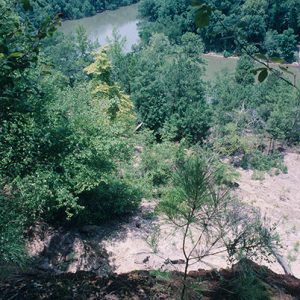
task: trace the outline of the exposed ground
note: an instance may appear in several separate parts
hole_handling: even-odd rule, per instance
[[[40,270],[58,272],[75,272],[79,270],[92,271],[99,275],[107,275],[113,272],[120,273],[130,272],[136,270],[151,270],[155,269],[173,271],[183,271],[181,244],[181,232],[176,232],[160,218],[155,217],[153,212],[156,202],[152,201],[143,201],[140,212],[128,221],[120,224],[111,224],[103,227],[93,226],[87,226],[68,232],[52,229],[41,223],[32,230],[31,239],[27,245],[32,257],[39,257],[35,262]],[[263,178],[252,171],[239,170],[241,176],[239,180],[239,187],[236,191],[240,198],[250,204],[257,206],[265,213],[272,223],[276,222],[283,246],[282,254],[289,262],[294,275],[300,279],[300,160],[300,154],[290,152],[285,154],[285,162],[288,168],[288,173],[271,176],[267,174]],[[227,267],[226,259],[221,255],[217,257],[211,257],[203,262],[191,266],[191,270]],[[279,273],[283,272],[278,263],[267,266]]]
[[[251,171],[240,170],[241,176],[239,181],[240,185],[238,193],[243,200],[260,208],[272,222],[278,223],[278,231],[280,235],[281,241],[284,248],[282,254],[289,260],[294,275],[300,278],[300,157],[299,153],[290,153],[285,154],[285,163],[288,168],[288,173],[275,176],[271,176],[267,174],[261,179],[260,175]],[[282,271],[279,266],[273,265],[272,269],[277,272]],[[256,176],[257,180],[253,180]]]
[[[278,229],[283,247],[281,251],[282,255],[288,260],[294,275],[300,278],[300,154],[290,152],[285,154],[285,163],[288,168],[288,174],[273,175],[265,174],[264,178],[252,171],[238,170],[241,175],[239,182],[239,187],[236,192],[241,199],[248,203],[260,208],[262,212],[269,219],[270,223],[278,223]],[[174,232],[172,228],[161,220],[153,220],[150,225],[144,217],[151,216],[152,209],[155,204],[152,202],[142,202],[142,215],[138,221],[141,226],[137,227],[130,223],[126,228],[127,236],[121,240],[117,238],[105,240],[104,245],[107,250],[110,254],[110,261],[115,267],[116,271],[120,273],[135,270],[148,269],[183,270],[183,264],[172,264],[171,262],[182,258],[181,243],[182,237],[180,232]],[[211,257],[202,263],[195,264],[192,269],[196,270],[199,268],[209,269],[214,268],[227,267],[225,256],[221,256]],[[278,262],[268,266],[273,270],[282,274],[283,271]],[[160,230],[157,228],[160,224]]]
[[[133,299],[135,300],[150,299],[172,300],[178,299],[182,285],[182,274],[176,273],[163,273],[143,271],[136,271],[131,273],[116,275],[112,275],[106,278],[100,277],[90,272],[79,272],[75,274],[70,273],[57,275],[50,275],[47,273],[24,274],[6,281],[0,281],[0,299],[17,299],[24,300],[47,299],[92,299],[119,300]],[[186,299],[202,299],[206,300],[211,299],[219,300],[240,299],[237,295],[238,291],[246,293],[243,285],[238,285],[235,280],[241,278],[240,265],[236,265],[232,269],[222,270],[218,273],[211,271],[200,270],[196,272],[191,272],[187,279],[187,295]],[[300,280],[290,276],[278,275],[267,269],[249,262],[257,276],[256,282],[259,284],[259,290],[263,292],[263,296],[256,299],[264,299],[269,296],[274,300],[293,300],[300,299]],[[252,292],[257,293],[258,285],[252,285]],[[248,297],[243,299],[251,299]]]

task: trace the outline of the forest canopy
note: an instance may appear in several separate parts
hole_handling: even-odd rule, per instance
[[[170,38],[175,41],[179,39],[181,35],[188,31],[197,32],[204,42],[206,52],[223,52],[228,55],[241,52],[241,43],[251,47],[251,51],[256,52],[262,52],[272,56],[279,56],[290,62],[295,59],[294,54],[297,44],[300,40],[300,3],[296,0],[285,0],[287,1],[275,0],[270,1],[264,0],[227,0],[215,1],[211,0],[201,1],[194,1],[195,4],[204,3],[208,5],[213,11],[208,26],[199,30],[198,31],[195,22],[195,11],[190,0],[142,0],[139,9],[140,15],[143,19],[141,27],[142,27],[141,37],[147,41],[152,32],[163,32]]]
[[[31,16],[32,20],[35,24],[43,21],[44,17],[53,17],[57,15],[64,19],[76,19],[80,18],[94,15],[98,12],[109,10],[117,9],[119,7],[129,5],[138,2],[138,0],[83,0],[85,1],[77,0],[39,0],[37,1],[31,1],[30,4],[32,8]],[[24,13],[22,6],[18,9]]]

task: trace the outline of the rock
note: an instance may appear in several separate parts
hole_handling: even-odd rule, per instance
[[[147,263],[149,260],[150,256],[147,256],[143,261],[143,263]]]
[[[136,221],[135,224],[135,225],[137,228],[141,228],[141,222],[140,221]]]
[[[185,262],[186,261],[182,259],[179,259],[175,260],[171,260],[170,262],[173,264],[184,264]]]
[[[184,264],[185,262],[186,261],[182,259],[178,259],[172,260],[168,258],[169,259],[166,259],[164,263],[167,264]]]
[[[142,222],[141,223],[141,218],[137,216],[138,217],[134,217],[133,220],[133,224],[136,226],[134,227],[141,228]]]
[[[148,262],[150,257],[151,256],[146,256],[148,257],[137,259],[135,259],[134,263],[139,264],[144,264]]]

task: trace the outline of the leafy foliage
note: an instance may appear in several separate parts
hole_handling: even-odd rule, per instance
[[[86,206],[89,211],[98,208],[100,217],[93,218],[94,222],[107,219],[106,212],[116,216],[130,212],[137,206],[140,195],[138,191],[132,187],[130,182],[122,182],[118,172],[119,165],[129,160],[132,154],[130,140],[133,133],[134,116],[130,99],[110,79],[110,64],[106,52],[100,52],[101,62],[97,60],[87,68],[88,75],[95,77],[87,82],[87,75],[82,74],[75,81],[67,80],[79,74],[76,69],[69,73],[54,60],[60,55],[51,53],[53,40],[41,41],[45,38],[49,28],[45,27],[44,38],[40,33],[30,32],[25,28],[32,28],[21,20],[15,12],[12,6],[1,0],[0,12],[4,14],[0,21],[2,49],[0,78],[1,86],[0,97],[1,103],[0,136],[1,170],[0,178],[1,186],[1,200],[0,213],[3,218],[0,223],[1,242],[0,246],[1,260],[20,262],[24,253],[22,243],[24,230],[32,223],[41,219],[56,223],[64,223],[75,215],[82,213]],[[80,53],[78,60],[83,59],[82,66],[86,65],[91,58],[89,45],[82,32],[78,34],[76,53]],[[85,198],[88,193],[92,194],[94,199],[93,208],[90,199]],[[51,66],[45,57],[46,52],[53,61]],[[115,108],[113,112],[107,109],[108,103]],[[104,196],[99,198],[99,190]],[[57,47],[63,47],[62,43]],[[99,89],[99,85],[105,89]]]
[[[225,288],[230,291],[228,299],[232,300],[235,299],[245,300],[249,299],[258,300],[270,299],[270,294],[263,283],[259,277],[263,277],[263,274],[256,274],[251,265],[247,260],[241,260],[240,262],[239,269],[235,273],[236,276],[227,282],[224,283]]]
[[[159,137],[168,132],[172,136],[173,140],[179,140],[184,137],[193,142],[201,141],[207,136],[210,122],[211,112],[205,98],[205,85],[201,78],[203,71],[202,61],[199,55],[202,50],[202,45],[194,34],[188,33],[183,35],[179,45],[172,45],[166,36],[161,34],[153,36],[149,45],[138,54],[137,60],[135,66],[136,74],[131,86],[132,98],[136,106],[140,120]]]
[[[242,159],[240,163],[241,167],[245,169],[254,169],[260,171],[268,171],[273,168],[275,168],[284,172],[286,172],[287,171],[285,166],[283,162],[282,156],[278,153],[273,153],[268,155],[264,154],[260,151],[257,150],[253,152],[245,155]]]
[[[228,258],[231,263],[243,257],[247,257],[251,258],[259,256],[268,260],[270,255],[272,255],[272,249],[276,240],[276,235],[273,228],[268,228],[265,222],[261,221],[261,217],[259,212],[253,208],[248,207],[230,196],[229,192],[221,185],[216,184],[216,178],[217,170],[213,168],[209,160],[201,153],[191,154],[191,155],[179,163],[173,176],[173,186],[159,205],[159,211],[163,213],[172,225],[178,230],[182,230],[182,249],[185,262],[185,269],[182,288],[181,299],[185,299],[187,285],[186,281],[189,266],[208,257],[222,253],[226,253]]]
[[[210,0],[202,1],[189,1],[179,0],[173,1],[172,7],[169,1],[142,0],[140,8],[141,16],[145,18],[142,24],[142,37],[145,41],[149,41],[149,31],[154,32],[162,32],[172,39],[177,41],[183,33],[190,31],[195,32],[197,31],[196,27],[192,25],[194,19],[196,19],[196,25],[200,28],[199,33],[205,45],[205,50],[219,52],[226,51],[230,53],[241,51],[241,45],[245,45],[254,52],[264,52],[271,56],[279,56],[283,58],[287,61],[293,61],[296,48],[296,44],[299,40],[300,32],[300,6],[299,2],[295,0],[281,1],[277,0],[267,1],[263,0],[259,1],[250,0],[238,1],[231,1],[227,0],[217,1]]]
[[[75,35],[65,35],[60,32],[55,32],[53,36],[44,40],[43,40],[40,58],[46,71],[50,68],[52,68],[62,73],[72,86],[77,81],[85,80],[87,77],[83,70],[87,66],[93,62],[93,57],[91,53],[97,49],[98,45],[97,43],[93,43],[89,41],[84,27],[77,27]]]
[[[83,192],[80,197],[79,204],[84,205],[84,210],[71,221],[77,225],[94,224],[100,224],[107,221],[110,221],[115,218],[120,218],[132,213],[137,209],[142,195],[139,189],[126,182],[122,181],[118,178],[112,178],[107,181],[107,183],[102,182],[97,188],[90,191]]]
[[[275,76],[271,75],[262,84],[255,84],[252,72],[254,68],[254,64],[248,59],[241,57],[237,65],[237,68],[234,76],[223,76],[218,79],[212,90],[212,104],[214,108],[214,127],[212,133],[212,141],[215,148],[220,154],[233,156],[246,155],[242,162],[243,167],[250,167],[260,170],[266,170],[274,167],[284,170],[280,156],[272,153],[274,149],[274,141],[291,144],[299,142],[299,96],[296,90],[291,89],[287,84],[283,82]]]
[[[86,0],[82,1],[78,0],[41,0],[37,1],[23,0],[22,5],[19,10],[22,15],[28,15],[36,26],[40,25],[46,17],[52,18],[57,15],[64,19],[76,19],[93,15],[97,13],[105,10],[109,10],[116,9],[121,6],[132,4],[137,2],[137,0]],[[22,9],[21,8],[25,9],[25,13]]]

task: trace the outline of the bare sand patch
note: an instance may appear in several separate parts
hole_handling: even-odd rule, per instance
[[[288,168],[288,173],[275,176],[265,175],[263,180],[252,180],[253,171],[239,170],[241,177],[239,181],[240,186],[238,192],[241,199],[261,209],[272,222],[278,223],[278,229],[283,247],[282,254],[289,262],[294,275],[300,278],[300,155],[296,153],[287,153],[285,156],[285,163]],[[282,272],[281,267],[273,265],[272,269],[277,272]]]
[[[241,176],[239,180],[239,187],[236,192],[241,199],[246,202],[260,208],[262,212],[266,214],[270,221],[278,223],[278,231],[280,235],[283,247],[282,254],[289,261],[294,275],[300,278],[300,163],[300,155],[295,153],[287,153],[285,157],[285,162],[288,168],[288,173],[275,176],[271,176],[266,173],[264,180],[253,180],[253,171],[247,171],[239,169]],[[120,239],[116,236],[103,241],[103,245],[109,254],[110,262],[114,267],[117,273],[129,272],[133,270],[152,269],[175,270],[183,270],[183,264],[177,262],[183,258],[181,247],[182,236],[181,232],[174,232],[173,227],[165,223],[161,218],[156,218],[148,220],[145,216],[150,215],[155,206],[155,201],[149,202],[143,201],[141,208],[141,215],[125,226],[124,230],[127,233]],[[196,270],[200,268],[206,269],[227,267],[226,256],[220,255],[208,258],[202,263],[197,263],[189,269]],[[271,269],[279,273],[284,272],[277,262],[269,266]],[[171,263],[177,260],[176,264]]]

